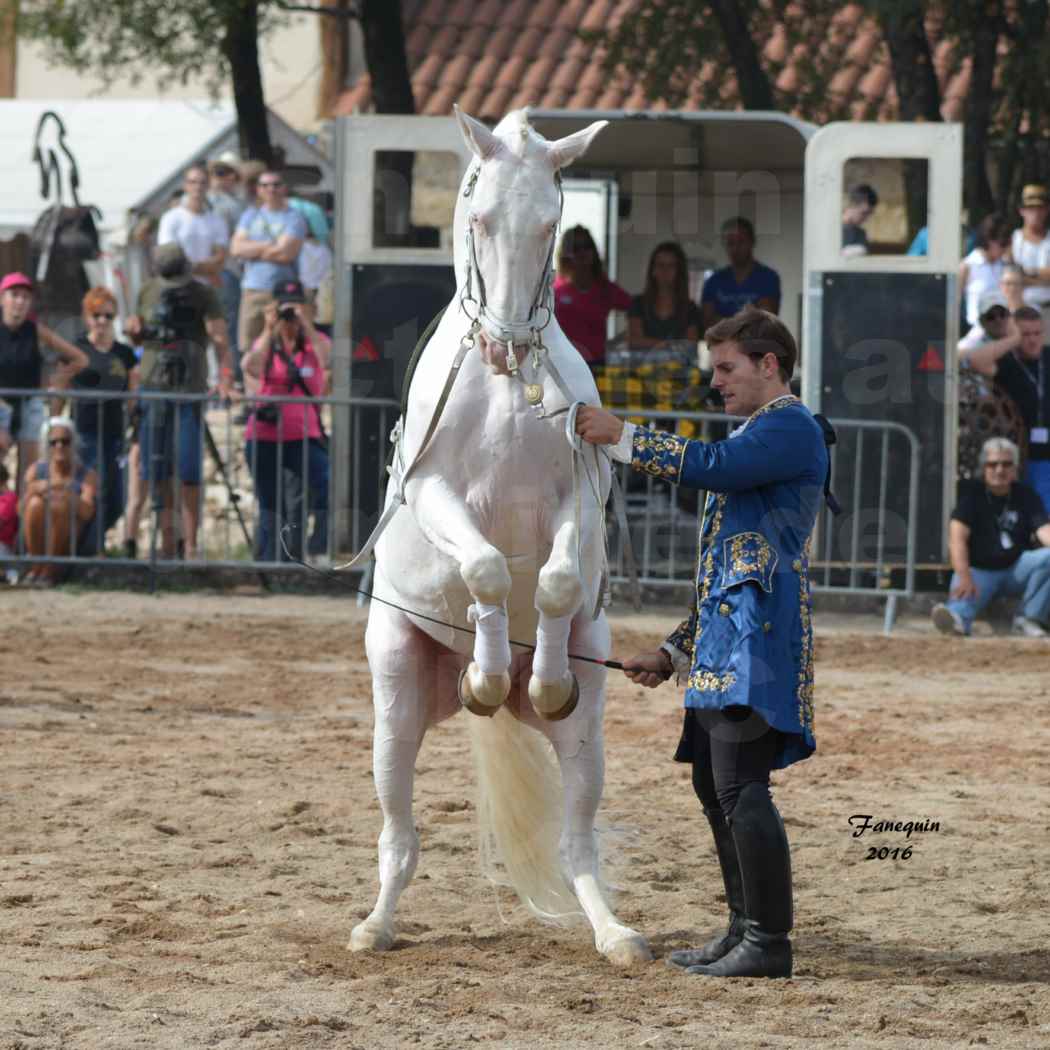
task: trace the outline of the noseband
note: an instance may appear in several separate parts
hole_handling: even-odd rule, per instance
[[[513,357],[513,344],[539,342],[539,334],[549,323],[553,315],[553,301],[552,278],[554,252],[564,204],[564,197],[560,172],[555,172],[554,176],[559,195],[559,220],[551,237],[545,262],[533,297],[528,316],[524,321],[516,321],[499,317],[488,304],[484,280],[477,261],[473,225],[468,219],[466,237],[467,265],[466,283],[460,298],[460,304],[465,314],[494,342],[508,344],[508,361]],[[471,197],[481,171],[479,164],[472,172],[463,193],[464,198]],[[547,311],[542,323],[536,323],[542,311]],[[467,308],[467,303],[474,303],[474,315]]]

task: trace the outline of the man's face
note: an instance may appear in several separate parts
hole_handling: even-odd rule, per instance
[[[745,266],[753,259],[753,240],[744,229],[737,227],[731,227],[723,233],[723,245],[730,263],[735,266]]]
[[[984,465],[983,473],[984,480],[988,488],[994,495],[1005,495],[1010,489],[1017,476],[1017,467],[1009,451],[996,451],[990,453]]]
[[[206,195],[208,187],[208,177],[203,170],[194,168],[185,173],[183,184],[183,189],[185,198],[196,203],[202,202]]]
[[[1020,320],[1017,325],[1020,338],[1020,349],[1023,356],[1030,359],[1035,359],[1039,357],[1043,347],[1043,325],[1041,320]]]
[[[987,335],[993,340],[1003,338],[1007,333],[1009,313],[1005,307],[999,306],[994,306],[983,314],[980,318],[980,322]]]
[[[1046,229],[1048,214],[1050,214],[1050,207],[1045,204],[1033,204],[1022,206],[1019,210],[1024,229],[1041,233]]]
[[[866,201],[861,201],[863,202],[850,204],[845,211],[844,217],[846,221],[859,226],[863,226],[873,214],[874,209],[871,204]]]
[[[13,328],[21,324],[28,317],[32,303],[32,292],[26,287],[15,287],[5,290],[0,298],[0,308],[2,306],[3,320],[6,325]]]
[[[216,191],[232,195],[236,193],[239,176],[235,169],[222,167],[214,169],[211,178],[212,186]]]
[[[759,408],[774,396],[771,387],[778,385],[775,380],[779,377],[775,355],[769,354],[764,358],[754,359],[742,351],[736,342],[728,342],[711,347],[711,358],[714,372],[712,386],[721,394],[727,414],[747,416]]]
[[[280,210],[283,204],[284,192],[284,183],[281,177],[271,172],[265,172],[256,183],[259,197],[263,205],[273,210]]]

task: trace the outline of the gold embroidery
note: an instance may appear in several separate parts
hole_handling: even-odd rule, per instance
[[[759,532],[743,532],[728,538],[724,543],[723,586],[730,586],[748,579],[755,580],[768,593],[772,592],[771,577],[779,556]]]
[[[714,550],[721,524],[727,493],[714,494],[715,512],[711,520],[711,530],[707,541],[706,552],[701,554],[701,563],[703,567],[703,574],[699,586],[697,601],[697,621],[694,642],[694,653],[699,652],[699,644],[702,631],[702,612],[703,606],[709,595],[714,571]],[[704,540],[702,526],[700,540],[701,544]],[[707,508],[705,503],[705,522]]]
[[[734,672],[727,672],[723,674],[718,674],[709,670],[696,670],[690,674],[688,681],[689,687],[699,692],[726,692],[736,681],[737,677]]]
[[[679,478],[688,441],[676,435],[661,431],[652,431],[644,427],[637,427],[632,448],[632,467],[646,472],[652,475],[674,481]],[[667,456],[676,456],[677,462],[669,463],[660,461]]]
[[[801,630],[802,636],[797,695],[799,706],[799,719],[803,729],[808,728],[811,734],[815,732],[813,650],[813,645],[808,571],[802,571],[799,577],[799,591]],[[808,560],[809,542],[808,538],[804,551]]]

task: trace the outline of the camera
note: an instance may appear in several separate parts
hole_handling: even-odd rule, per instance
[[[278,424],[280,417],[279,404],[267,403],[258,406],[255,410],[255,415],[257,422],[272,425]]]
[[[278,317],[281,321],[294,321],[297,317],[295,309],[293,306],[287,306],[279,310]]]
[[[194,337],[194,328],[198,312],[186,294],[185,288],[173,288],[164,290],[152,314],[149,324],[142,329],[142,340],[159,342],[168,344],[183,341],[191,341]]]

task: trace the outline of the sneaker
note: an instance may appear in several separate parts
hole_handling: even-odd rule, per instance
[[[1039,623],[1033,619],[1019,615],[1014,617],[1012,627],[1012,633],[1021,636],[1031,638],[1046,638],[1050,636],[1045,628]]]
[[[939,603],[933,609],[931,615],[932,621],[937,630],[944,634],[966,635],[965,626],[960,616],[943,603]]]

